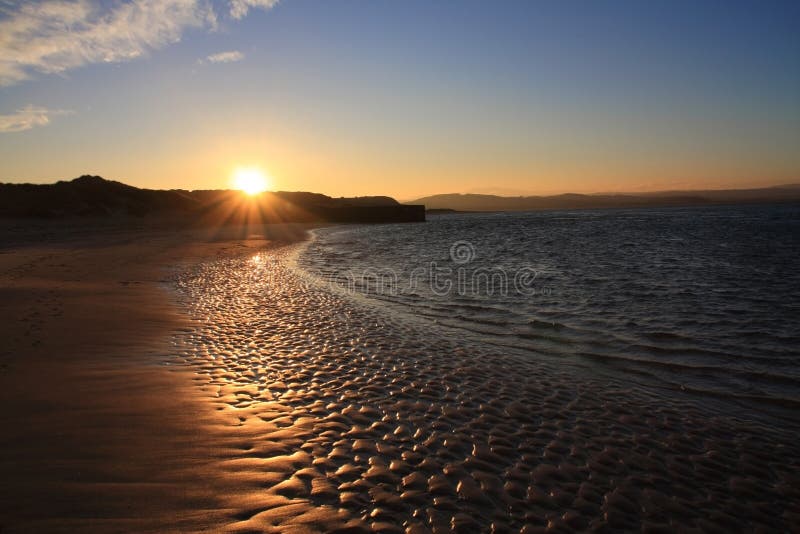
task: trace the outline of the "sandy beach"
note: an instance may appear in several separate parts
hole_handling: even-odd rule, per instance
[[[57,242],[8,248],[2,253],[2,371],[0,377],[4,455],[0,467],[0,526],[4,532],[234,531],[238,532],[554,532],[575,530],[665,532],[680,530],[790,530],[800,524],[798,445],[778,429],[718,416],[695,403],[647,392],[622,381],[593,378],[572,368],[480,348],[429,323],[398,318],[374,305],[331,290],[294,267],[303,231],[276,227],[264,234],[209,235],[186,231],[72,235],[67,248]]]
[[[229,423],[204,402],[204,393],[193,384],[194,372],[164,365],[173,350],[171,335],[188,327],[186,315],[178,309],[161,281],[177,265],[271,246],[274,242],[259,235],[243,241],[236,236],[198,231],[165,232],[148,229],[105,228],[95,233],[89,227],[66,231],[55,226],[32,224],[23,231],[12,225],[3,228],[4,247],[0,254],[0,339],[0,422],[2,426],[0,472],[0,529],[4,532],[51,532],[190,531],[209,530],[228,520],[220,495],[236,489],[234,481],[218,475],[219,455],[225,441],[214,436]],[[274,231],[278,240],[298,239],[302,231]]]

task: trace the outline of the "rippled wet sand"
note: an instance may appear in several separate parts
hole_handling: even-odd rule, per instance
[[[787,531],[800,526],[800,450],[792,432],[721,416],[712,417],[700,406],[628,387],[576,375],[571,369],[479,349],[438,327],[390,317],[374,306],[317,286],[291,266],[297,244],[245,257],[206,262],[176,276],[178,292],[199,326],[178,339],[179,359],[197,368],[199,386],[210,392],[219,410],[235,416],[223,471],[252,488],[232,500],[229,529],[239,531],[456,532],[518,532],[589,530],[664,532],[693,529],[726,532],[742,530]]]

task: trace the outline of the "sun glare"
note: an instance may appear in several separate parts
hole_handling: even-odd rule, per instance
[[[242,191],[248,195],[256,195],[267,190],[269,185],[265,174],[260,170],[256,168],[239,168],[234,171],[233,178],[233,187]]]

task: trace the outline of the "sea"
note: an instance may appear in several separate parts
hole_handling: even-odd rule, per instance
[[[583,372],[629,382],[639,387],[683,396],[728,412],[774,416],[798,425],[800,409],[800,205],[739,206],[445,214],[430,215],[426,223],[340,226],[317,229],[297,255],[296,266],[330,288],[382,308],[382,312],[412,320],[485,349],[505,351],[532,360],[574,366]]]

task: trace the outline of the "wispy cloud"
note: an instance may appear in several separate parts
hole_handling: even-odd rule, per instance
[[[235,50],[231,51],[222,52],[214,54],[207,56],[206,60],[211,63],[226,63],[242,61],[245,57],[243,53]]]
[[[278,2],[278,0],[230,0],[230,16],[235,19],[240,19],[246,16],[251,8],[258,8],[269,9],[275,6]]]
[[[40,126],[44,126],[50,123],[50,116],[71,114],[75,112],[68,110],[52,110],[42,107],[29,105],[10,114],[0,115],[0,133],[7,133],[25,131]]]
[[[0,86],[6,86],[28,79],[35,73],[61,73],[88,64],[121,62],[144,56],[153,51],[179,41],[188,29],[214,30],[218,23],[218,14],[210,0],[146,0],[103,2],[96,0],[35,0],[12,2],[12,8],[0,6]],[[271,8],[278,0],[229,0],[221,3],[221,16],[242,19],[251,8]]]

